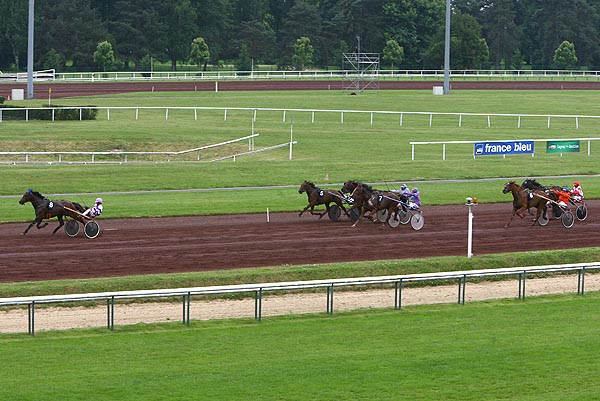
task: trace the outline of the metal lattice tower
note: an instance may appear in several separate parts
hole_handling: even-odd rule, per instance
[[[366,53],[356,52],[354,53],[344,53],[342,66],[344,74],[342,88],[345,91],[351,91],[359,93],[367,89],[379,89],[380,53]]]

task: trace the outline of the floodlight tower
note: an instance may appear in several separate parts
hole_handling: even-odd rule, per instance
[[[445,31],[445,42],[444,65],[444,75],[443,94],[449,94],[450,90],[450,70],[449,72],[450,66],[450,22],[451,8],[450,4],[451,0],[446,0],[446,8]]]

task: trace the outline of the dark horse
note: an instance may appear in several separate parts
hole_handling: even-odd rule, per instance
[[[385,215],[388,219],[393,213],[397,213],[403,201],[405,204],[408,200],[407,196],[400,195],[392,191],[384,191],[373,189],[371,186],[354,181],[346,181],[342,188],[342,192],[349,193],[355,202],[351,209],[355,208],[359,209],[360,214],[353,226],[355,226],[362,217],[369,213],[368,217],[375,222],[376,213],[381,210],[387,211]]]
[[[39,229],[46,227],[49,223],[42,224],[43,220],[57,217],[60,225],[52,231],[53,235],[55,233],[64,225],[63,216],[68,216],[76,220],[81,221],[81,218],[78,214],[67,209],[75,210],[81,213],[87,209],[78,203],[63,200],[53,201],[48,199],[38,192],[28,189],[23,195],[19,202],[22,205],[30,201],[35,211],[36,217],[22,234],[25,235],[34,224]]]
[[[308,205],[299,213],[299,217],[309,208],[312,215],[319,215],[319,219],[329,212],[330,207],[330,203],[334,203],[342,209],[347,216],[349,214],[343,205],[344,196],[340,191],[334,190],[324,190],[315,186],[312,182],[304,181],[301,185],[298,192],[301,194],[306,192],[308,199]],[[314,213],[314,207],[323,204],[326,206],[326,210],[322,213]]]
[[[526,189],[533,191],[539,191],[544,192],[546,197],[552,200],[550,203],[555,217],[560,217],[562,214],[562,210],[558,204],[558,197],[555,191],[558,190],[562,191],[562,188],[558,186],[552,186],[548,187],[543,185],[534,179],[528,178],[523,181],[521,186]]]
[[[519,216],[521,218],[525,217],[525,211],[532,207],[537,209],[536,217],[533,220],[532,225],[538,222],[538,221],[542,215],[546,218],[546,205],[548,200],[537,195],[535,192],[531,193],[525,190],[513,181],[509,181],[504,187],[502,192],[505,194],[511,192],[513,196],[513,211],[510,219],[504,227],[508,227],[515,215]]]

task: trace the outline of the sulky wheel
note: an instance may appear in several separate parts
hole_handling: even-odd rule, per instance
[[[73,237],[77,236],[79,232],[80,227],[78,222],[75,220],[67,220],[65,224],[65,232],[68,236]]]
[[[570,210],[567,209],[567,210],[563,212],[561,219],[562,223],[565,228],[570,228],[573,226],[575,218],[573,214]]]
[[[400,217],[399,213],[393,213],[389,218],[387,221],[387,223],[390,227],[395,228],[399,226],[400,224]]]
[[[538,224],[541,226],[546,226],[549,222],[548,212],[549,214],[550,212],[549,210],[545,210],[546,213],[542,213],[539,218],[538,220]]]
[[[388,213],[387,209],[382,209],[377,211],[377,219],[381,222],[386,222],[389,216],[388,217]]]
[[[403,206],[398,212],[398,214],[400,221],[401,224],[408,224],[410,221],[412,216]]]
[[[423,216],[421,212],[417,212],[412,215],[412,216],[410,220],[411,227],[415,230],[420,230],[424,225],[424,220]]]
[[[338,221],[341,215],[341,209],[337,204],[333,204],[335,205],[330,206],[328,210],[328,216],[331,221]]]
[[[576,213],[577,218],[581,221],[585,220],[587,217],[587,208],[585,204],[582,204],[577,206]]]
[[[84,233],[86,237],[91,239],[95,238],[99,235],[100,229],[99,225],[95,222],[95,221],[91,220],[84,225]]]

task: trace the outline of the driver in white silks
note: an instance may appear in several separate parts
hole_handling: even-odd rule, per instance
[[[99,197],[98,197],[95,202],[94,206],[81,213],[85,216],[92,218],[99,216],[103,211],[103,199]]]

